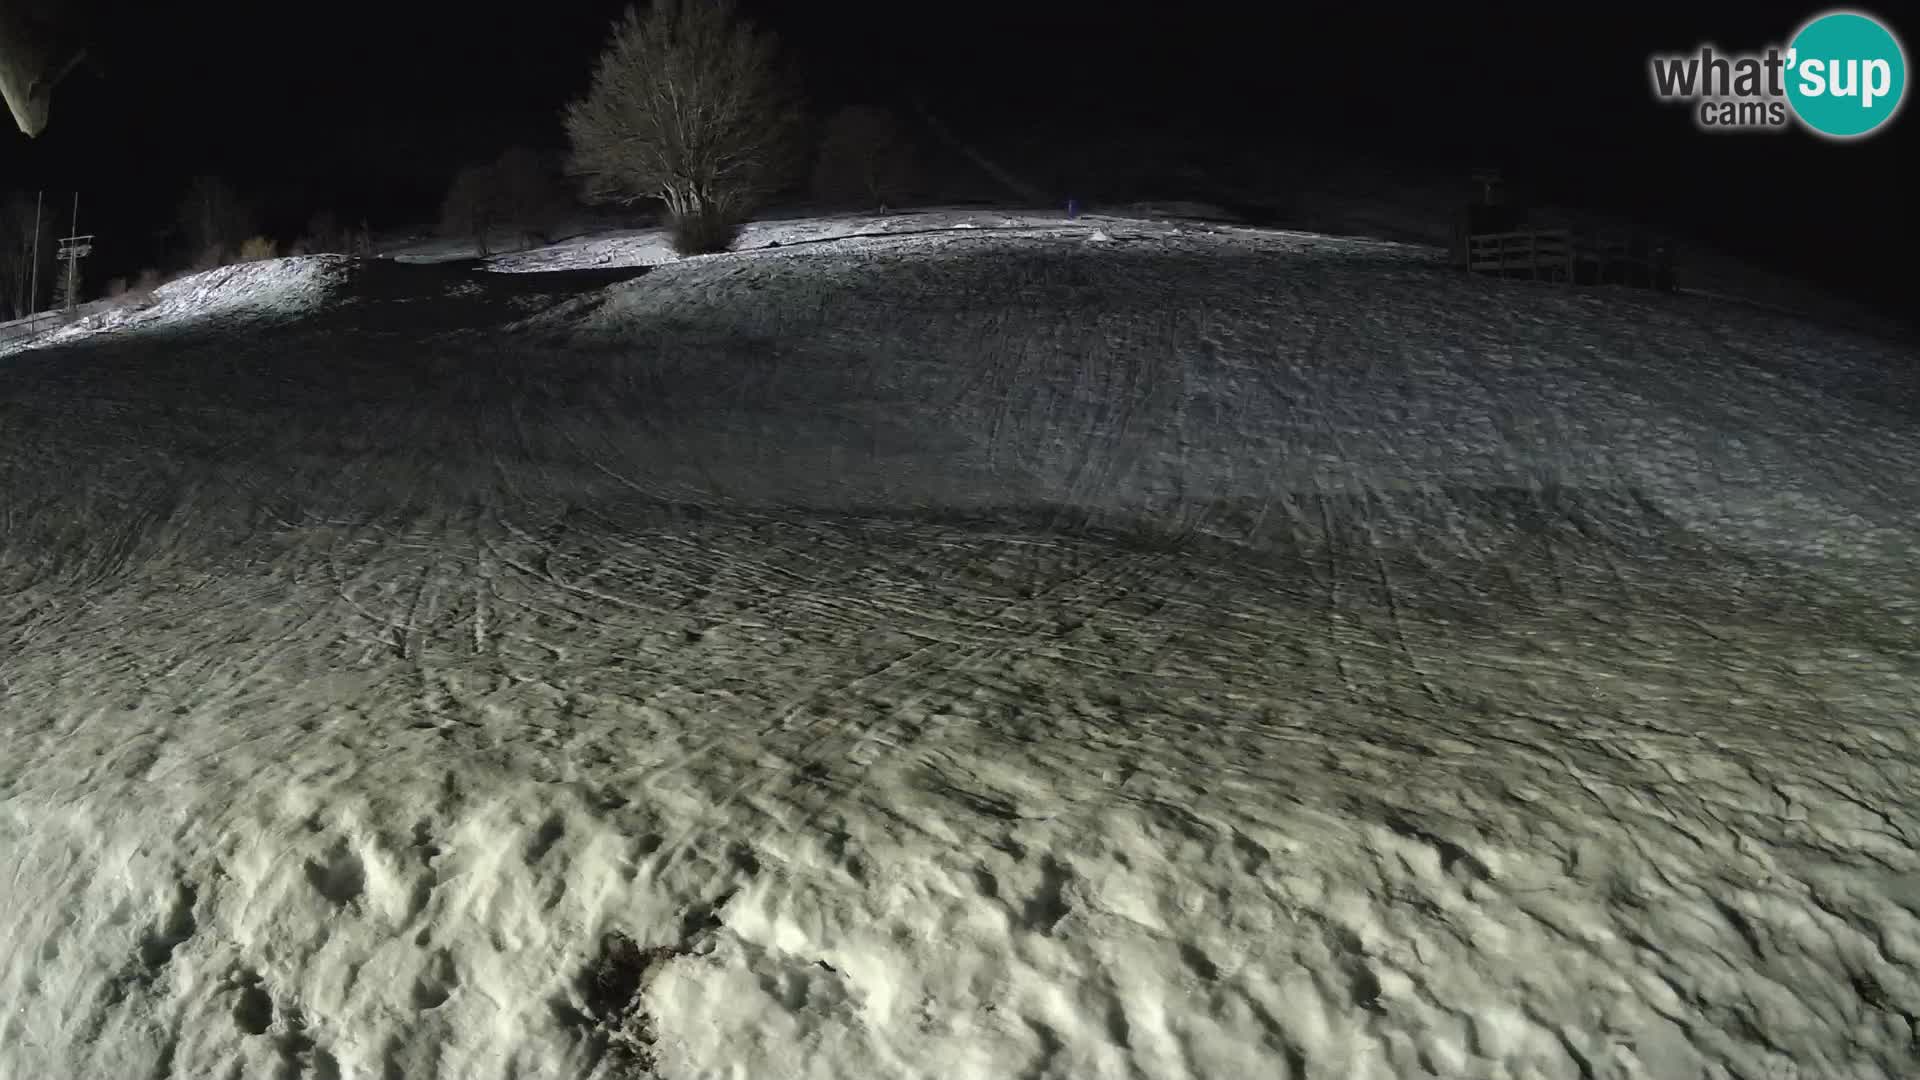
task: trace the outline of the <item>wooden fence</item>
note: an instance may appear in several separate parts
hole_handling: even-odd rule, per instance
[[[1644,235],[1563,228],[1549,229],[1529,227],[1518,231],[1474,234],[1466,238],[1466,267],[1472,272],[1573,284],[1618,284],[1671,291],[1674,287],[1674,272],[1671,248]]]
[[[70,319],[66,311],[56,310],[39,313],[4,323],[0,323],[0,341],[13,341],[34,336],[63,323]]]

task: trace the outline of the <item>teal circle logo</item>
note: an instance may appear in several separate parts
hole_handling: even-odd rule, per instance
[[[1903,101],[1905,85],[1905,59],[1901,45],[1887,25],[1870,16],[1845,10],[1820,15],[1803,26],[1789,44],[1787,99],[1801,122],[1818,134],[1834,138],[1854,138],[1875,131],[1894,116]]]

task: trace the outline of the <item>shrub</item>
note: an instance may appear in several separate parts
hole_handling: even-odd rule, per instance
[[[255,235],[244,241],[239,247],[238,262],[253,262],[273,259],[278,256],[277,244],[270,237]]]
[[[740,222],[717,211],[689,213],[672,216],[670,223],[670,236],[674,250],[683,255],[715,253],[728,250],[740,232]]]
[[[787,180],[797,159],[802,120],[791,81],[778,64],[775,38],[738,18],[732,0],[656,0],[644,14],[629,6],[599,60],[587,96],[567,106],[564,119],[572,150],[570,170],[582,180],[589,201],[629,204],[649,199],[661,199],[674,223],[674,241],[683,254],[716,249],[763,199]]]
[[[161,277],[157,270],[147,269],[131,280],[125,277],[117,277],[108,282],[105,295],[118,307],[131,307],[146,303],[162,282]]]

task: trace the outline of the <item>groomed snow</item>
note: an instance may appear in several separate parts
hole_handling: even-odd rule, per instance
[[[875,218],[773,223],[735,254],[672,262],[651,233],[593,237],[473,266],[291,259],[181,283],[153,307],[0,357],[0,703],[0,1077],[1245,1078],[1898,1078],[1920,1073],[1920,704],[1920,365],[1905,347],[1706,299],[1467,280],[1424,248],[1171,222],[955,215],[923,228]]]

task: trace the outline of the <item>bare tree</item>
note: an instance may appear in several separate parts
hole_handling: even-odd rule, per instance
[[[40,298],[33,295],[35,247],[36,200],[30,195],[13,193],[0,204],[0,301],[4,302],[11,318],[23,317],[37,310]],[[40,262],[39,282],[43,292],[52,281],[52,269],[57,246],[55,225],[52,213],[38,214],[39,228],[37,252]]]
[[[489,240],[501,216],[501,203],[497,180],[491,164],[465,166],[455,174],[441,208],[440,229],[442,235],[471,238],[476,246],[476,253],[483,258],[490,254]]]
[[[629,6],[598,63],[586,98],[568,105],[564,118],[572,149],[571,170],[582,179],[589,200],[625,204],[657,198],[666,204],[682,252],[725,249],[738,225],[768,195],[787,180],[796,161],[802,117],[790,81],[778,63],[775,38],[739,18],[732,0],[656,0],[645,13]]]
[[[180,233],[195,267],[201,269],[222,265],[231,258],[246,239],[257,232],[257,212],[230,185],[216,177],[201,176],[193,179],[181,200],[178,210]]]
[[[491,162],[462,168],[455,176],[441,209],[440,230],[443,235],[469,237],[475,241],[478,256],[486,257],[491,251],[491,239],[497,230],[512,230],[524,247],[551,240],[567,201],[557,172],[538,151],[525,147],[512,147]]]
[[[870,207],[897,204],[908,194],[916,179],[915,153],[895,115],[880,107],[855,105],[840,110],[828,119],[821,141],[813,179],[815,196],[831,204],[860,203]]]
[[[543,153],[524,146],[508,148],[493,164],[493,173],[505,222],[517,230],[524,245],[550,242],[569,203],[559,170]]]

